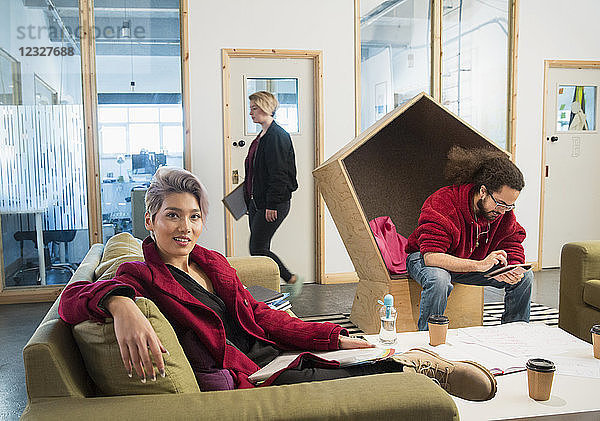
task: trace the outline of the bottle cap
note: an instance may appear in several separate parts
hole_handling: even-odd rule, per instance
[[[447,316],[441,315],[430,315],[428,319],[428,322],[434,324],[448,324],[449,322],[449,320]]]
[[[593,326],[592,327],[590,333],[591,331],[591,333],[600,335],[600,324],[598,324]]]
[[[386,294],[384,298],[384,305],[387,306],[392,307],[394,304],[394,297],[390,294]]]
[[[537,358],[529,359],[526,364],[526,368],[538,372],[551,372],[555,371],[555,366],[553,362],[545,359]]]

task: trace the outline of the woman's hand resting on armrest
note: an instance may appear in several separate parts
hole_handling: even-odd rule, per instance
[[[113,296],[108,298],[105,307],[113,316],[115,333],[123,362],[129,376],[132,377],[132,366],[143,382],[146,383],[146,375],[151,374],[150,378],[154,381],[156,377],[149,350],[152,354],[156,367],[161,375],[165,376],[164,362],[161,354],[169,352],[164,348],[150,323],[140,310],[132,299],[122,296]]]

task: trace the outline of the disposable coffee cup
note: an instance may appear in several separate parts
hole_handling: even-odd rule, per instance
[[[447,316],[441,315],[431,315],[428,319],[428,324],[430,343],[431,346],[435,346],[446,343],[446,337],[448,328],[449,320]]]
[[[554,374],[555,370],[555,366],[553,362],[545,359],[537,358],[533,359],[529,359],[526,364],[527,372],[529,397],[535,400],[542,401],[547,401],[550,397]]]
[[[593,350],[594,356],[596,359],[600,359],[600,324],[596,324],[598,325],[594,325],[591,329],[591,333],[593,345]]]

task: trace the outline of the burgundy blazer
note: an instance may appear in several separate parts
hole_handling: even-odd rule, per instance
[[[127,262],[120,265],[114,279],[94,282],[78,281],[69,284],[62,293],[59,305],[59,314],[64,321],[73,325],[88,320],[102,322],[111,315],[97,305],[109,291],[127,286],[132,288],[136,297],[146,297],[152,300],[171,323],[183,344],[189,341],[190,333],[195,338],[197,352],[209,352],[207,356],[187,355],[191,362],[211,360],[218,369],[224,369],[233,379],[236,388],[250,388],[255,386],[246,378],[260,368],[238,349],[226,343],[224,326],[216,313],[195,298],[175,280],[159,256],[155,243],[149,236],[143,243],[144,262]],[[283,350],[305,350],[322,351],[338,349],[339,334],[347,334],[346,330],[332,323],[309,323],[293,317],[282,311],[273,310],[263,303],[257,302],[243,286],[235,271],[221,254],[196,245],[191,254],[191,259],[198,264],[210,279],[216,293],[224,302],[228,310],[246,332],[254,337],[274,345]],[[202,382],[199,378],[199,384],[202,389]]]

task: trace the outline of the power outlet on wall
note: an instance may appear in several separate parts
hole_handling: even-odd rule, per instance
[[[581,149],[580,144],[581,138],[579,137],[572,137],[572,157],[579,157],[581,152],[580,149]]]

